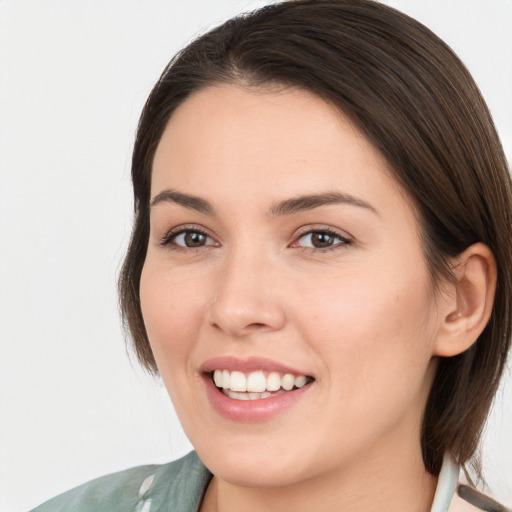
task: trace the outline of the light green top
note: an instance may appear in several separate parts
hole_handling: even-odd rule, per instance
[[[191,452],[185,457],[165,465],[150,465],[137,467],[98,478],[58,496],[35,508],[32,512],[196,512],[199,508],[203,495],[212,476],[208,469],[204,466],[195,452]]]
[[[41,505],[30,512],[197,512],[212,475],[200,460],[195,451],[182,458],[166,465],[155,465],[141,466],[98,478],[58,496]],[[457,485],[459,469],[449,457],[445,457],[432,507],[431,512],[447,512]]]

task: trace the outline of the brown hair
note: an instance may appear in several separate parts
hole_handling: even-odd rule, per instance
[[[169,63],[152,91],[142,112],[133,153],[132,170],[135,204],[135,217],[133,233],[119,281],[121,310],[139,359],[148,370],[157,372],[140,309],[139,286],[149,235],[149,207],[152,159],[167,122],[175,109],[193,92],[215,83],[230,83],[261,87],[275,84],[306,89],[332,103],[352,120],[387,160],[394,176],[409,193],[419,214],[424,250],[434,281],[450,276],[449,260],[477,241],[489,246],[495,256],[498,272],[498,283],[492,317],[474,346],[458,356],[440,359],[423,420],[422,445],[425,466],[433,475],[439,472],[443,455],[449,449],[462,465],[474,455],[481,432],[505,365],[511,337],[512,262],[511,221],[511,184],[505,157],[488,109],[468,71],[449,47],[422,24],[393,9],[370,0],[299,0],[275,4],[230,20],[195,40]]]

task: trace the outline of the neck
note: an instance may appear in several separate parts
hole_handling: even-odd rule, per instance
[[[270,510],[274,512],[309,512],[313,510],[320,512],[373,512],[377,510],[381,512],[429,512],[435,491],[437,479],[425,471],[420,448],[413,451],[398,440],[389,454],[370,454],[327,474],[322,474],[286,487],[272,488],[244,487],[231,484],[214,476],[206,494],[201,512],[233,512],[243,510],[247,512],[260,512]]]

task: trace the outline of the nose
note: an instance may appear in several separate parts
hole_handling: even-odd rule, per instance
[[[222,331],[232,337],[240,338],[256,332],[270,332],[282,329],[286,322],[286,315],[282,303],[279,299],[279,270],[276,264],[258,254],[242,254],[238,252],[224,262],[222,271],[218,276],[213,298],[207,313],[207,319],[213,327]]]

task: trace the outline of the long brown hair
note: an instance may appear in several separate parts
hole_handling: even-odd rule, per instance
[[[433,475],[439,472],[443,455],[449,449],[462,465],[474,455],[481,432],[505,365],[511,337],[512,262],[511,219],[512,204],[511,185],[506,160],[489,111],[470,74],[450,48],[422,24],[393,9],[370,0],[298,0],[275,4],[230,20],[195,40],[169,63],[149,96],[140,120],[132,160],[135,213],[133,234],[119,280],[120,300],[123,317],[141,363],[152,372],[157,372],[140,309],[139,286],[149,235],[149,207],[152,160],[166,124],[173,112],[191,93],[214,83],[227,83],[266,87],[273,84],[298,87],[312,92],[334,105],[352,120],[387,160],[394,176],[413,199],[419,216],[424,251],[434,283],[452,275],[447,261],[478,241],[489,246],[495,256],[498,272],[498,283],[493,311],[489,323],[475,344],[465,352],[455,357],[440,359],[423,420],[422,445],[425,466]]]

